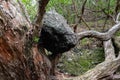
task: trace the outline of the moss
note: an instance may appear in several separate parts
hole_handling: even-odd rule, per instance
[[[38,37],[34,37],[33,41],[34,39],[34,42],[38,42],[39,40],[39,38]]]

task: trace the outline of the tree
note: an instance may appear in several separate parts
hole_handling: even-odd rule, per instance
[[[1,66],[0,71],[1,73],[0,78],[1,76],[1,80],[11,80],[15,79],[20,80],[45,80],[48,78],[49,74],[49,64],[46,64],[50,62],[45,60],[47,60],[44,56],[39,53],[37,47],[35,43],[33,43],[33,40],[34,34],[35,36],[38,31],[38,29],[36,28],[40,27],[41,22],[43,15],[45,12],[45,7],[47,4],[49,0],[39,0],[39,8],[37,16],[35,20],[34,24],[31,23],[29,18],[28,17],[20,0],[17,2],[14,0],[0,0],[0,38],[0,46],[1,62],[0,60]],[[24,14],[25,16],[21,15]],[[38,33],[37,35],[39,35]]]
[[[25,9],[20,0],[17,1],[13,0],[0,0],[0,74],[1,80],[15,80],[13,79],[22,80],[50,80],[50,75],[51,63],[48,58],[44,55],[45,53],[44,48],[41,47],[40,50],[38,50],[37,45],[38,44],[34,42],[34,36],[38,36],[40,31],[39,32],[39,27],[41,30],[42,20],[43,16],[45,12],[45,8],[49,1],[50,0],[38,0],[39,5],[38,8],[38,12],[34,21],[35,22],[31,22]],[[101,33],[96,31],[87,31],[78,33],[74,33],[78,36],[79,41],[80,40],[86,37],[94,37],[104,41],[105,55],[105,61],[100,64],[99,64],[94,68],[90,70],[84,74],[78,77],[74,77],[73,80],[99,80],[109,78],[113,78],[113,76],[112,76],[116,70],[120,65],[120,58],[119,54],[116,58],[114,51],[114,49],[112,45],[111,38],[115,32],[119,30],[120,28],[120,24],[117,20],[116,22],[118,22],[110,29],[106,32],[105,33]]]

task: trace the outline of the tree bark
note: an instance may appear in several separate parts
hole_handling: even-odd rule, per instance
[[[34,36],[39,35],[39,27],[41,30],[41,21],[45,12],[45,8],[49,0],[38,0],[39,2],[37,3],[39,3],[37,16],[34,22],[34,24],[31,24],[31,23],[27,17],[22,15],[23,12],[21,10],[19,6],[21,5],[14,0],[0,0],[0,80],[50,80],[50,75],[51,63],[47,57],[42,53],[44,53],[44,49],[42,47],[39,52],[36,42],[35,44],[33,40],[33,38]],[[112,76],[120,64],[120,54],[117,58],[115,55],[111,40],[109,40],[118,29],[120,29],[120,23],[119,23],[114,26],[107,32],[106,33],[102,33],[95,31],[89,31],[78,33],[75,34],[78,35],[78,39],[81,40],[82,38],[89,37],[94,37],[102,40],[107,40],[105,41],[104,41],[105,55],[105,61],[99,64],[94,68],[88,71],[84,74],[78,77],[71,78],[69,79],[78,80],[101,80],[109,78],[112,78]]]
[[[20,6],[18,3],[13,0],[8,1],[6,0],[0,0],[0,80],[49,80],[49,75],[50,65],[51,67],[49,60],[43,55],[38,51],[37,46],[36,44],[33,44],[33,38],[32,40],[33,35],[31,31],[30,31],[33,25],[28,22],[28,21],[22,14],[22,12],[19,6]],[[47,3],[43,4],[42,8],[45,9],[45,7]],[[41,20],[39,20],[41,24],[41,22],[42,18],[40,17]],[[43,16],[44,12],[40,14]],[[44,0],[41,1],[44,2]]]

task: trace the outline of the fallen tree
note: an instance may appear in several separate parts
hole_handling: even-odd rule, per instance
[[[11,80],[15,79],[20,80],[50,80],[50,75],[51,63],[45,54],[44,48],[41,47],[40,50],[38,50],[37,45],[33,40],[34,36],[39,36],[39,27],[41,30],[42,26],[42,19],[45,12],[45,8],[49,0],[38,0],[39,5],[38,8],[38,12],[34,22],[31,22],[24,9],[22,5],[21,1],[17,0],[19,1],[17,2],[13,0],[0,0],[0,74],[1,80]],[[111,79],[115,78],[113,77],[114,73],[120,65],[120,55],[116,57],[115,54],[114,49],[112,45],[111,38],[115,32],[119,30],[120,28],[120,24],[117,20],[117,22],[111,29],[104,33],[102,33],[95,31],[88,31],[77,33],[73,33],[78,37],[78,41],[86,37],[94,37],[104,41],[105,57],[105,61],[99,64],[94,68],[88,71],[84,74],[78,77],[71,78],[69,79],[78,80],[105,80],[109,78]],[[25,16],[23,15],[21,14],[25,14]]]

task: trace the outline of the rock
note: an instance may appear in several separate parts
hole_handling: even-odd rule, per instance
[[[39,42],[39,46],[41,46],[47,49],[47,50],[52,52],[53,53],[62,53],[67,51],[74,47],[77,43],[77,37],[74,33],[72,29],[71,29],[67,23],[67,22],[64,17],[57,13],[58,12],[52,11],[50,11],[46,13],[43,19],[43,27],[41,31]]]

